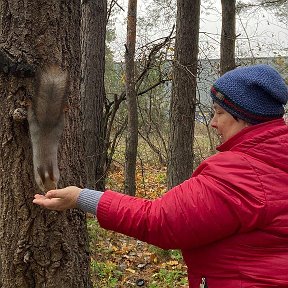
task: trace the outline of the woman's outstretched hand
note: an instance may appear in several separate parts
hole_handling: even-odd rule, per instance
[[[48,191],[45,195],[36,194],[34,197],[33,203],[41,206],[50,210],[63,211],[67,209],[76,208],[77,204],[77,200],[82,189],[75,186],[70,186],[62,189],[52,190]]]

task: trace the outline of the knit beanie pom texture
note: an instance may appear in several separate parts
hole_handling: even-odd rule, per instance
[[[217,80],[213,85],[211,89],[211,96],[214,101],[231,114],[252,124],[256,124],[280,118],[284,115],[284,106],[288,100],[288,90],[284,80],[280,74],[275,69],[268,65],[261,64],[259,65],[255,65],[237,68],[226,73]]]

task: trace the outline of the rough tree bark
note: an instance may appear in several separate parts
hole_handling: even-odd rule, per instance
[[[191,1],[189,0],[177,0],[177,13],[176,34],[175,53],[173,77],[173,87],[170,110],[170,128],[169,149],[168,172],[168,187],[170,188],[182,182],[191,176],[193,165],[193,146],[196,97],[196,82],[197,70],[198,48],[199,30],[200,8],[200,0]]]
[[[87,186],[93,188],[100,190],[104,190],[104,169],[106,152],[104,154],[104,112],[103,112],[105,101],[104,72],[105,72],[105,44],[107,16],[107,0],[96,1],[94,0],[88,0],[82,3],[81,44],[82,54],[81,69],[81,96],[83,116],[83,128],[85,143],[85,164],[87,179]]]
[[[236,26],[236,0],[221,0],[222,8],[222,26],[221,37],[220,60],[220,74],[222,75],[227,71],[235,69],[236,66],[235,61],[235,56]]]
[[[125,165],[125,194],[135,195],[136,189],[135,177],[136,169],[137,148],[138,144],[138,121],[137,102],[137,98],[135,86],[135,82],[134,59],[135,55],[136,33],[137,9],[137,0],[129,0],[128,7],[127,30],[127,38],[125,58],[126,91],[127,104],[128,120],[128,129],[126,142]]]
[[[80,125],[79,93],[80,63],[80,1],[76,0],[49,1],[39,0],[1,0],[1,50],[6,55],[10,55],[11,62],[18,63],[19,73],[13,73],[9,70],[7,65],[0,65],[0,115],[1,119],[0,132],[1,145],[0,154],[0,262],[0,287],[11,288],[19,287],[24,288],[52,288],[91,287],[88,275],[89,265],[86,224],[85,215],[76,209],[61,213],[45,210],[32,204],[33,194],[39,192],[34,180],[32,164],[32,151],[28,131],[28,124],[25,118],[25,103],[30,95],[34,94],[34,78],[20,77],[33,75],[21,73],[21,64],[25,59],[28,63],[42,68],[52,63],[60,66],[64,69],[68,70],[70,77],[68,108],[64,133],[60,144],[59,165],[61,176],[60,187],[68,185],[81,185],[83,161],[83,148]]]

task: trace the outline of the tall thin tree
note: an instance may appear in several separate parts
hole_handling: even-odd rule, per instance
[[[129,0],[128,5],[127,30],[127,37],[125,57],[125,64],[126,86],[127,109],[128,115],[128,128],[126,144],[125,163],[125,193],[131,195],[135,195],[136,189],[135,179],[137,151],[138,141],[138,123],[137,102],[137,98],[135,86],[135,68],[134,60],[135,56],[136,36],[137,10],[137,0]]]
[[[85,169],[87,177],[87,187],[96,188],[100,190],[104,190],[104,174],[105,154],[103,150],[104,140],[104,116],[105,92],[104,82],[105,62],[105,46],[107,15],[107,0],[97,1],[93,0],[82,1],[81,39],[81,52],[82,57],[81,66],[81,95],[83,119],[83,128],[85,143]]]
[[[199,33],[200,11],[200,0],[191,1],[189,0],[177,0],[177,11],[176,34],[175,53],[174,66],[173,87],[170,111],[170,129],[169,150],[168,173],[168,185],[170,188],[180,183],[191,176],[193,165],[193,145],[196,102],[196,87],[197,67],[198,51]]]
[[[223,75],[226,71],[232,70],[236,67],[235,60],[235,52],[236,30],[236,0],[221,0],[222,8],[222,24],[221,37],[220,60],[220,74]]]
[[[83,149],[80,125],[81,119],[79,106],[80,52],[80,1],[65,0],[61,1],[28,0],[24,2],[20,0],[1,0],[1,35],[0,96],[1,100],[0,111],[1,122],[0,129],[1,148],[0,159],[0,286],[7,288],[41,288],[46,287],[53,288],[90,287],[89,274],[89,261],[85,215],[76,209],[61,213],[44,210],[32,204],[33,195],[38,191],[33,175],[31,142],[29,138],[27,121],[23,118],[25,114],[25,105],[29,100],[30,96],[37,97],[35,90],[38,80],[33,78],[33,66],[44,68],[53,63],[67,71],[70,79],[65,129],[60,143],[59,164],[61,179],[59,186],[76,185],[82,185],[83,173]]]

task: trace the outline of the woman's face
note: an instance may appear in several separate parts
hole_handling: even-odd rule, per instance
[[[214,115],[210,123],[212,127],[216,129],[218,134],[220,138],[221,143],[223,143],[246,127],[250,125],[250,124],[244,121],[245,120],[237,119],[237,120],[229,113],[216,103],[214,103],[213,106],[214,111]]]

